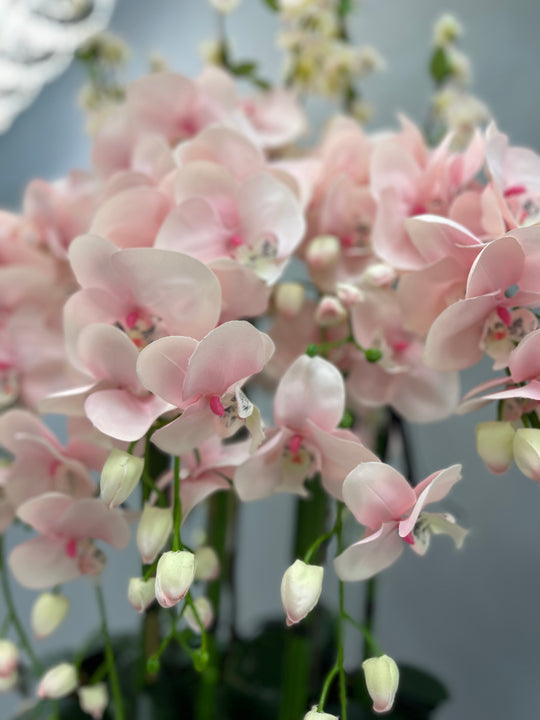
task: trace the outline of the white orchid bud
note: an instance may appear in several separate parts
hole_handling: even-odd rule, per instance
[[[500,421],[489,421],[476,424],[476,434],[477,452],[490,471],[495,474],[502,474],[506,472],[512,463],[514,453],[513,449],[515,430],[512,423]]]
[[[171,508],[165,508],[155,507],[146,502],[142,513],[137,531],[137,544],[143,563],[148,564],[152,563],[165,545],[172,530],[173,526],[173,517]]]
[[[155,598],[155,577],[152,577],[147,580],[139,577],[134,578],[130,578],[128,585],[128,601],[137,611],[141,613],[152,603]]]
[[[310,242],[306,252],[306,259],[307,263],[312,270],[322,270],[330,267],[335,264],[339,260],[341,253],[341,246],[338,238],[332,235],[317,236]]]
[[[284,573],[281,584],[281,599],[287,618],[287,627],[300,621],[314,608],[318,601],[322,590],[322,584],[324,571],[322,566],[309,565],[298,559]]]
[[[374,263],[367,268],[362,275],[362,279],[367,283],[373,287],[381,287],[393,285],[397,278],[397,273],[393,267],[385,263]]]
[[[16,645],[12,641],[5,639],[0,639],[0,678],[10,678],[17,669],[19,658],[19,651]]]
[[[161,606],[167,608],[172,607],[185,597],[193,581],[195,573],[195,558],[192,552],[185,551],[170,551],[163,554],[158,562],[156,574],[155,591],[156,598]]]
[[[207,629],[212,625],[214,618],[214,614],[212,606],[207,597],[200,597],[194,600],[194,605],[200,620],[204,628]],[[184,617],[188,625],[193,632],[197,634],[201,634],[201,629],[193,608],[189,606],[184,610]]]
[[[95,720],[101,720],[109,701],[108,689],[106,683],[101,682],[94,685],[86,686],[79,688],[78,692],[79,702],[81,709]]]
[[[235,10],[239,5],[241,0],[210,0],[211,4],[214,8],[214,9],[223,14],[228,14]]]
[[[339,717],[323,712],[319,712],[316,705],[304,716],[304,720],[339,720]]]
[[[521,472],[526,476],[536,481],[540,482],[540,429],[532,428],[521,428],[516,431],[514,438],[513,447],[514,460]]]
[[[345,308],[350,308],[365,300],[365,294],[362,290],[351,284],[347,283],[336,283],[336,293],[338,298]]]
[[[126,500],[136,487],[141,477],[144,466],[144,460],[117,449],[113,449],[110,453],[102,469],[100,481],[100,490],[103,501],[112,509],[117,507]]]
[[[377,713],[385,713],[392,709],[399,682],[399,670],[397,665],[393,659],[385,654],[379,657],[369,658],[362,663],[362,667],[364,671],[366,686],[373,703],[373,711]]]
[[[318,325],[322,327],[330,327],[338,325],[345,321],[348,316],[347,310],[338,298],[333,296],[324,296],[319,302],[315,314],[315,320]]]
[[[220,563],[219,558],[215,550],[209,546],[203,546],[195,549],[195,564],[196,568],[195,575],[195,579],[199,581],[210,581],[219,577],[220,571]]]
[[[64,662],[53,667],[42,677],[37,689],[37,693],[40,698],[58,699],[66,696],[72,693],[77,687],[78,683],[78,679],[76,667],[70,663]]]
[[[31,626],[35,637],[40,639],[51,635],[60,625],[63,621],[69,609],[69,602],[67,598],[60,594],[48,592],[44,592],[38,596],[33,605],[31,613]]]
[[[282,315],[289,317],[295,317],[300,311],[305,299],[305,289],[300,283],[292,282],[285,282],[276,285],[273,296],[276,309]]]
[[[12,673],[6,676],[0,676],[0,692],[6,692],[13,689],[17,684],[19,679],[19,675],[18,670],[14,670]]]

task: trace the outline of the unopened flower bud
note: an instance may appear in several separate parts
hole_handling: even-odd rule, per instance
[[[329,267],[333,265],[339,260],[341,253],[341,246],[338,238],[332,235],[325,235],[314,238],[310,243],[306,252],[306,260],[309,266],[314,270],[321,270]]]
[[[172,509],[156,507],[146,503],[142,513],[137,531],[137,544],[143,563],[148,564],[152,563],[165,545],[172,530],[173,526]]]
[[[365,300],[365,293],[354,285],[347,283],[336,283],[336,295],[345,308],[350,308]]]
[[[82,710],[96,720],[101,720],[109,701],[109,697],[106,683],[101,682],[96,684],[82,687],[78,690],[79,703]]]
[[[384,287],[393,285],[397,278],[397,274],[394,268],[385,263],[374,263],[365,270],[362,276],[363,281],[374,287]]]
[[[298,559],[284,573],[281,584],[281,600],[287,616],[287,627],[300,621],[314,608],[318,601],[322,590],[323,572],[323,566],[309,565]]]
[[[128,601],[137,611],[141,613],[152,603],[155,598],[155,577],[152,577],[147,580],[138,577],[136,578],[130,578],[128,586]]]
[[[318,325],[322,327],[330,327],[338,325],[346,320],[348,316],[347,310],[343,305],[338,298],[331,296],[324,296],[319,303],[315,315],[315,320]]]
[[[0,678],[7,678],[13,675],[17,668],[19,660],[19,652],[17,646],[11,641],[3,638],[0,642]]]
[[[65,662],[57,665],[52,668],[42,677],[37,689],[37,693],[40,698],[58,699],[66,696],[72,693],[76,688],[78,684],[77,670],[73,664]]]
[[[204,628],[207,629],[212,625],[214,618],[214,614],[212,606],[209,600],[205,597],[200,597],[194,600],[194,605],[201,623]],[[188,625],[193,632],[199,634],[201,633],[201,629],[193,608],[189,606],[184,610],[184,617]]]
[[[300,283],[290,282],[284,282],[277,285],[274,291],[274,301],[277,311],[282,315],[289,317],[293,317],[297,315],[301,309],[305,298],[305,292],[304,288]]]
[[[399,670],[397,665],[393,659],[387,655],[383,655],[378,657],[369,658],[362,663],[362,667],[364,671],[366,686],[373,703],[373,712],[380,713],[388,712],[392,708],[399,681]]]
[[[304,720],[339,720],[339,717],[323,712],[319,712],[316,705],[304,716]]]
[[[13,689],[17,685],[19,678],[19,674],[16,668],[12,673],[6,676],[0,676],[0,692],[6,692]]]
[[[450,14],[443,14],[436,22],[434,26],[434,42],[436,46],[445,46],[454,42],[459,38],[462,33],[462,27],[456,17]]]
[[[490,471],[495,474],[502,474],[506,472],[512,463],[514,453],[513,449],[515,430],[512,423],[500,421],[489,421],[476,424],[476,436],[477,452]]]
[[[43,638],[48,636],[54,632],[60,625],[64,619],[69,609],[69,602],[67,598],[60,594],[48,592],[44,592],[38,596],[33,605],[31,613],[31,627],[36,638]]]
[[[230,13],[236,9],[240,3],[240,0],[210,0],[212,6],[219,12],[223,14],[227,14]]]
[[[100,486],[101,496],[103,500],[111,509],[115,508],[125,501],[133,491],[137,485],[141,477],[144,466],[144,460],[117,449],[113,449],[109,455],[104,465],[101,473]]]
[[[173,606],[185,597],[193,581],[195,572],[195,558],[192,552],[185,551],[170,551],[163,554],[158,562],[156,574],[155,592],[156,598],[161,606],[167,608]]]
[[[203,546],[195,549],[195,564],[196,568],[195,573],[195,579],[199,581],[208,581],[216,579],[220,573],[220,562],[216,552],[211,546]]]
[[[540,482],[540,429],[532,428],[519,428],[515,434],[513,444],[513,453],[516,464],[522,473],[527,477]]]

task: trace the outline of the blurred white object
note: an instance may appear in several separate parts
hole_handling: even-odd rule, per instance
[[[76,49],[91,36],[105,28],[109,21],[116,0],[0,0],[0,133],[5,132],[11,125],[16,116],[33,101],[44,85],[62,72],[70,62]]]

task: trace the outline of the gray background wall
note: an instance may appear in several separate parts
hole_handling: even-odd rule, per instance
[[[446,538],[437,538],[424,560],[409,553],[380,577],[377,634],[385,650],[397,659],[429,667],[450,687],[451,699],[437,714],[436,720],[500,720],[537,718],[540,672],[540,624],[538,620],[540,521],[540,487],[514,471],[503,477],[490,476],[475,454],[474,423],[491,417],[488,412],[412,429],[415,456],[421,476],[458,461],[464,465],[464,480],[455,489],[448,507],[471,532],[462,552],[457,553]],[[514,142],[540,150],[540,111],[538,87],[540,4],[532,0],[366,0],[353,25],[354,38],[375,45],[387,59],[388,70],[366,85],[366,98],[378,108],[373,127],[391,126],[399,109],[420,122],[425,118],[430,86],[426,73],[432,22],[446,9],[456,13],[467,29],[463,44],[473,63],[476,90],[492,110],[500,128],[509,133]],[[32,177],[56,178],[75,166],[88,167],[89,144],[84,135],[82,118],[74,102],[83,77],[82,69],[74,65],[45,91],[0,140],[0,206],[17,208],[25,183]],[[203,0],[120,0],[111,27],[132,45],[131,76],[143,72],[149,53],[158,50],[178,71],[194,76],[200,67],[196,46],[214,31],[212,12]],[[288,538],[284,529],[292,516],[289,499],[280,497],[245,507],[241,517],[239,574],[241,626],[248,632],[270,614],[280,614],[279,582],[287,561]],[[244,0],[241,10],[229,19],[230,34],[239,58],[260,57],[267,75],[275,75],[276,55],[272,45],[274,22],[258,0]],[[105,573],[110,617],[119,632],[134,626],[138,618],[125,605],[125,588],[115,582],[118,575],[136,574],[139,562],[135,554],[113,554]],[[66,589],[76,606],[60,633],[42,644],[44,653],[82,638],[98,618],[91,601],[81,623],[82,605],[88,601],[88,585],[83,579]],[[349,586],[347,599],[352,611],[361,604],[362,586]],[[35,594],[21,590],[16,595],[24,615]],[[478,371],[465,375],[464,384],[471,387],[485,375]],[[0,696],[1,718],[10,713],[11,701]],[[349,650],[351,659],[358,652],[356,635],[350,634]],[[318,102],[312,109],[319,123],[323,114]]]

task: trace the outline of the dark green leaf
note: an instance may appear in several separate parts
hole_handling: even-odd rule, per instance
[[[278,0],[263,0],[263,1],[271,10],[275,11],[279,11],[279,4]]]
[[[338,13],[341,17],[345,17],[347,15],[352,12],[354,5],[354,0],[339,0]]]
[[[252,74],[256,70],[257,64],[251,61],[241,62],[237,64],[232,65],[230,68],[233,73],[238,76],[246,76]]]

